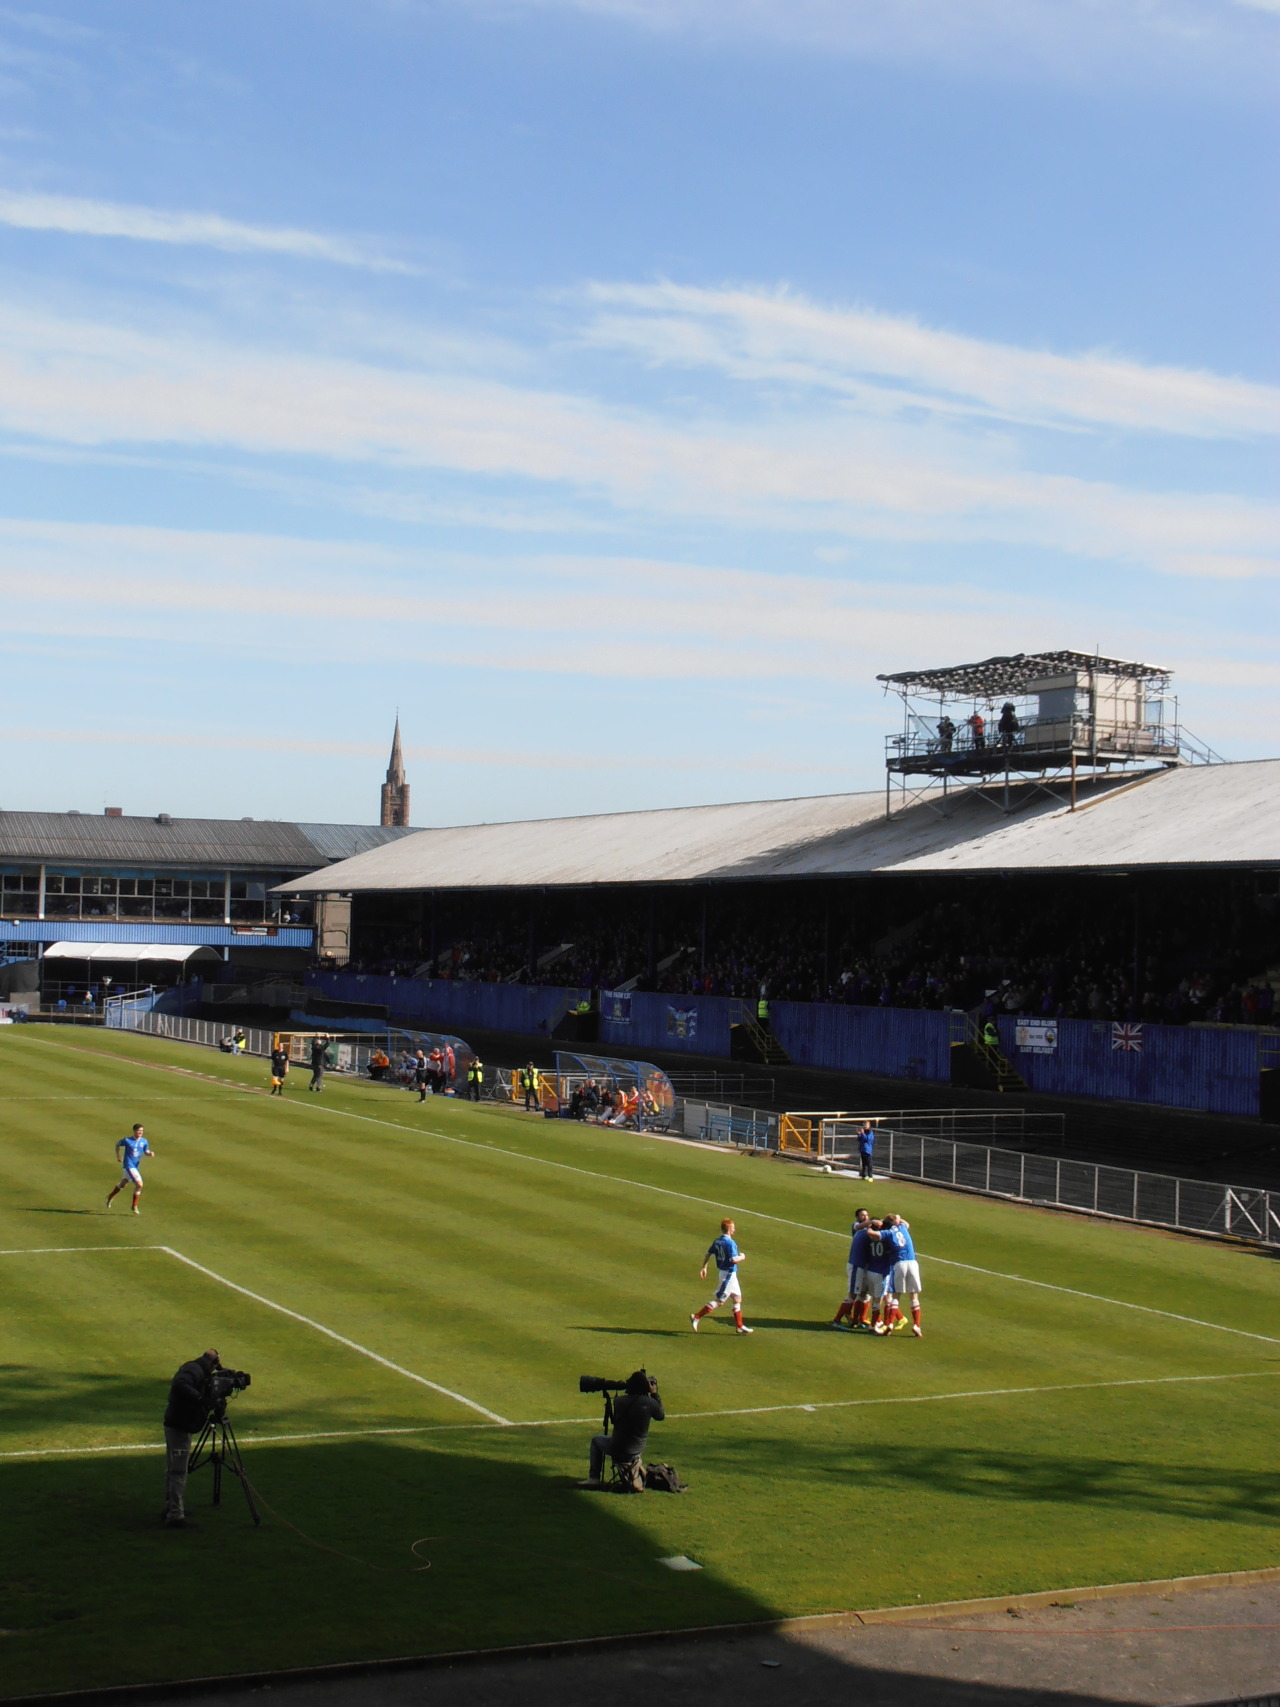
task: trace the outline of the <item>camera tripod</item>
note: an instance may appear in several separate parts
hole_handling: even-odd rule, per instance
[[[211,1413],[190,1451],[188,1466],[189,1475],[206,1463],[211,1464],[213,1473],[213,1492],[212,1505],[220,1506],[223,1466],[239,1479],[255,1527],[260,1526],[261,1520],[245,1470],[234,1430],[227,1416],[224,1403]]]

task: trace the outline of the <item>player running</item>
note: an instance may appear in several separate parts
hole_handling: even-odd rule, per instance
[[[909,1231],[909,1224],[894,1212],[885,1217],[882,1236],[885,1243],[893,1252],[894,1261],[890,1279],[891,1294],[894,1300],[895,1318],[891,1324],[895,1329],[906,1323],[897,1302],[909,1294],[913,1337],[922,1338],[920,1298],[922,1289],[919,1265]],[[887,1328],[877,1328],[878,1332],[888,1332]]]
[[[144,1183],[140,1171],[141,1157],[154,1155],[145,1136],[142,1123],[135,1123],[130,1135],[117,1141],[115,1148],[118,1159],[122,1160],[123,1172],[119,1183],[106,1197],[106,1208],[109,1209],[115,1196],[128,1186],[132,1186],[132,1214],[140,1215],[139,1202]]]
[[[699,1277],[705,1279],[713,1258],[718,1273],[719,1283],[712,1299],[689,1317],[691,1327],[696,1333],[701,1320],[713,1312],[727,1299],[731,1300],[735,1322],[735,1332],[740,1335],[753,1333],[753,1329],[744,1325],[742,1317],[742,1295],[736,1267],[745,1259],[745,1253],[740,1251],[734,1239],[735,1223],[730,1218],[721,1221],[721,1235],[708,1247]]]
[[[278,1042],[272,1049],[270,1057],[270,1072],[272,1088],[270,1094],[283,1096],[285,1079],[289,1069],[289,1057],[287,1052]]]
[[[866,1230],[870,1221],[869,1211],[863,1207],[855,1210],[855,1218],[851,1230],[851,1243],[847,1266],[847,1293],[830,1325],[834,1329],[842,1331],[853,1331],[848,1323],[849,1313],[854,1312],[854,1326],[861,1326],[861,1314],[857,1281],[859,1272],[865,1265],[867,1238]]]

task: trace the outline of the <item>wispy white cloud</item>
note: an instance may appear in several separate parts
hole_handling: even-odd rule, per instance
[[[517,483],[523,506],[535,491],[609,509],[618,517],[689,520],[882,540],[1010,543],[1193,573],[1197,556],[1215,578],[1230,559],[1233,574],[1274,572],[1280,507],[1229,494],[1160,493],[1021,468],[1007,443],[970,445],[908,431],[895,435],[845,409],[710,409],[699,419],[617,407],[599,398],[458,374],[395,370],[367,362],[280,352],[14,310],[0,313],[0,429],[63,445],[229,447],[259,458],[297,457]],[[956,361],[972,363],[975,351],[961,348]]]
[[[693,288],[670,283],[643,285],[597,283],[586,294],[601,310],[585,330],[587,341],[665,365],[712,369],[735,379],[766,382],[846,396],[878,412],[971,412],[1018,423],[1089,427],[1210,438],[1280,433],[1280,388],[1208,372],[1144,364],[1106,351],[1066,355],[974,338],[866,308],[824,306],[789,291]]]
[[[1205,73],[1217,63],[1242,63],[1257,44],[1256,14],[1280,11],[1280,0],[892,0],[617,0],[459,0],[473,10],[496,15],[561,11],[631,26],[659,36],[685,36],[718,42],[764,41],[797,50],[817,50],[873,60],[929,62],[976,71],[990,80],[1031,72],[1052,79],[1069,79],[1111,65],[1148,72],[1165,65]]]
[[[275,254],[380,272],[411,273],[419,269],[355,241],[296,228],[254,225],[230,220],[214,214],[156,209],[144,206],[55,195],[0,190],[0,224],[26,230],[123,239],[159,244],[206,247],[226,252]]]
[[[429,653],[508,678],[512,671],[625,681],[824,684],[824,694],[848,686],[852,659],[886,658],[925,663],[941,658],[1027,648],[1029,634],[1088,649],[1101,635],[1081,635],[1072,588],[956,582],[899,586],[870,579],[752,571],[654,558],[545,554],[514,558],[383,549],[362,543],[143,527],[0,521],[0,588],[9,633],[185,648],[243,663],[247,656],[394,670]],[[1223,686],[1280,684],[1280,662],[1266,632],[1237,632],[1225,621],[1201,624],[1194,679]],[[1185,637],[1134,630],[1119,612],[1105,624],[1106,649],[1123,655],[1185,651]]]

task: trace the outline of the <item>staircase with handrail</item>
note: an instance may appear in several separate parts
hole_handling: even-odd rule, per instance
[[[779,1066],[792,1064],[789,1055],[767,1027],[761,1025],[748,1003],[736,999],[731,1002],[729,1014],[730,1035],[738,1027],[756,1059],[767,1066]]]
[[[999,1092],[1013,1091],[1026,1092],[1030,1088],[997,1044],[988,1041],[976,1014],[953,1008],[950,1017],[950,1042],[952,1049],[962,1048],[981,1065],[993,1083],[993,1088]]]

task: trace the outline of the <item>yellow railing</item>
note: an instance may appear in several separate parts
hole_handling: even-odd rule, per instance
[[[779,1150],[784,1151],[801,1151],[812,1154],[815,1140],[819,1135],[821,1123],[820,1117],[784,1113],[779,1120]]]

